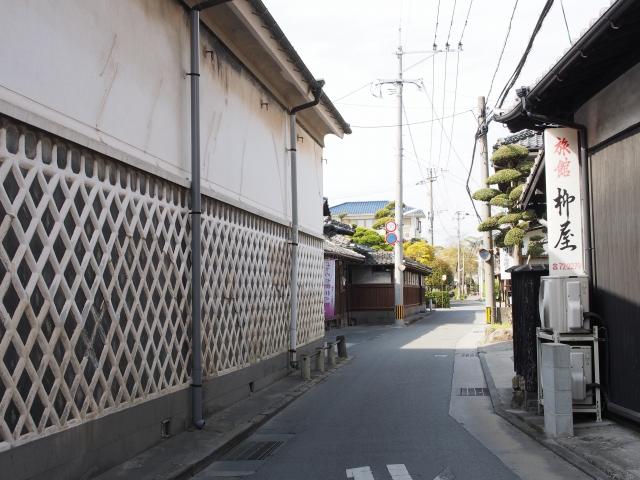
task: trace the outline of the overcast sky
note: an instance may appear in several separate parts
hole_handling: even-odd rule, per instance
[[[326,80],[325,90],[354,131],[343,139],[326,137],[324,176],[324,192],[331,205],[354,200],[391,200],[394,195],[394,164],[397,153],[397,97],[385,87],[378,89],[368,85],[379,79],[397,79],[398,65],[396,51],[400,42],[407,53],[403,58],[406,79],[420,81],[425,88],[406,84],[404,98],[406,114],[404,132],[404,198],[407,205],[427,210],[427,188],[417,184],[431,167],[438,169],[438,179],[434,184],[436,245],[453,243],[456,232],[454,214],[457,210],[474,214],[464,186],[471,162],[478,96],[488,94],[516,0],[459,0],[263,0],[272,14],[313,74]],[[516,86],[531,85],[550,68],[570,45],[562,9],[563,5],[571,38],[575,40],[610,3],[606,0],[556,0],[543,25]],[[499,94],[522,55],[545,0],[519,0],[513,19],[510,36],[488,100],[489,107],[493,107]],[[438,17],[436,44],[443,50],[448,37],[452,49],[457,49],[470,4],[471,8],[462,40],[462,52],[439,53],[430,59]],[[510,134],[500,124],[492,123],[489,130],[490,147],[499,138]],[[477,235],[475,215],[470,215],[461,225],[462,235]],[[471,178],[472,191],[479,188],[479,170],[474,167]],[[504,107],[513,105],[516,93],[510,92]]]

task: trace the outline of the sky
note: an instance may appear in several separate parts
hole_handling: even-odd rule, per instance
[[[392,80],[398,77],[397,47],[402,44],[404,79],[416,81],[404,85],[403,167],[404,204],[427,210],[427,186],[417,184],[428,175],[429,168],[434,168],[437,179],[434,183],[435,245],[447,245],[455,243],[457,227],[455,211],[467,213],[460,225],[462,237],[477,236],[477,219],[465,187],[472,161],[478,97],[485,96],[490,110],[495,107],[499,95],[521,57],[546,0],[361,0],[263,0],[265,4],[314,76],[325,80],[325,91],[354,131],[345,137],[326,136],[324,155],[324,193],[332,206],[345,201],[394,199],[395,163],[398,153],[398,98],[391,86],[376,85],[377,80]],[[609,4],[608,0],[556,0],[545,20],[518,80],[502,106],[505,111],[515,103],[515,88],[534,84],[562,55],[590,24]],[[511,133],[496,122],[489,124],[489,149],[497,140]],[[473,192],[480,187],[480,158],[476,156],[471,173],[470,187]],[[432,55],[434,40],[440,50],[446,50],[447,38],[451,50]],[[463,51],[456,51],[461,40]],[[505,45],[510,21],[511,29]]]

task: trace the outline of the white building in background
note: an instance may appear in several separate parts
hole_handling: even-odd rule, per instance
[[[190,76],[189,7],[194,1],[163,0],[95,1],[63,0],[52,2],[3,2],[0,28],[6,41],[0,42],[0,144],[0,263],[0,472],[15,480],[44,474],[52,478],[76,478],[95,474],[159,442],[160,422],[170,418],[173,434],[189,424],[190,346]],[[291,189],[289,154],[288,109],[312,100],[313,77],[260,0],[236,0],[202,12],[199,38],[202,202],[202,307],[204,398],[207,413],[220,408],[257,389],[286,374],[289,332]],[[349,133],[349,127],[325,95],[318,106],[299,112],[297,140],[300,235],[300,272],[298,346],[312,348],[323,335],[322,152],[324,135]]]
[[[364,227],[371,228],[376,221],[375,215],[377,211],[385,207],[390,201],[385,200],[381,201],[360,201],[346,202],[330,207],[332,217],[339,219],[345,223]],[[417,238],[422,239],[426,239],[426,234],[423,230],[423,221],[427,218],[422,210],[411,207],[405,205],[403,220],[403,238],[406,240]]]

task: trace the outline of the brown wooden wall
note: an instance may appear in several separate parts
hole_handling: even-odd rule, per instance
[[[603,322],[607,330],[608,366],[603,367],[603,373],[610,373],[605,380],[609,404],[621,407],[635,413],[640,421],[640,168],[640,133],[611,145],[591,156],[591,187],[594,242],[595,304],[591,307],[603,317]]]
[[[350,310],[390,310],[394,308],[394,286],[391,284],[359,284],[359,285],[349,285],[350,297]],[[424,295],[422,287],[408,286],[404,286],[404,302],[405,306],[416,305],[424,303]]]

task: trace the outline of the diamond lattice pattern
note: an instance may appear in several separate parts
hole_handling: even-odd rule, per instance
[[[30,128],[8,118],[0,117],[0,370],[0,446],[5,448],[49,434],[188,386],[190,366],[190,240],[188,191],[180,186]],[[290,252],[288,242],[289,228],[205,196],[202,219],[203,357],[206,378],[226,374],[288,350]],[[301,234],[300,259],[300,316],[297,339],[301,345],[319,338],[323,332],[322,289],[322,245],[319,239]]]

